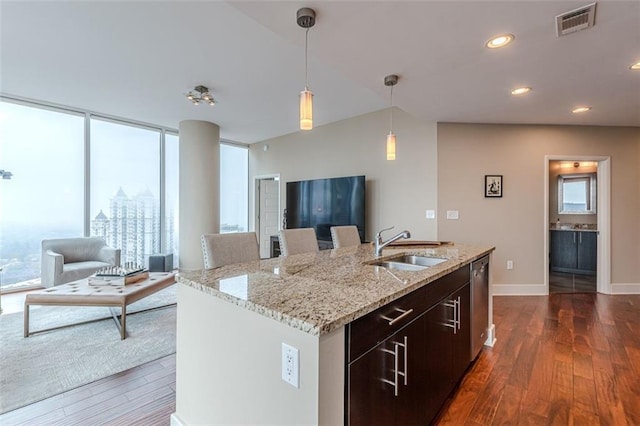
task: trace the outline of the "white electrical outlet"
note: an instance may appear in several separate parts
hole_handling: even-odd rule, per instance
[[[435,219],[435,210],[426,210],[426,219]]]
[[[513,261],[511,260],[507,260],[507,270],[512,270],[513,268]]]
[[[452,219],[455,220],[459,219],[459,212],[456,210],[447,210],[446,215],[447,219],[452,220]]]
[[[285,343],[282,343],[282,380],[299,389],[299,350]]]

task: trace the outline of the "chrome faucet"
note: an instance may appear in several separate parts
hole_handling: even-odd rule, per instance
[[[393,242],[402,238],[409,239],[411,236],[410,232],[406,230],[395,235],[385,242],[382,241],[382,235],[381,237],[382,232],[393,229],[395,227],[386,228],[381,230],[376,234],[375,241],[375,256],[381,256],[382,249]]]

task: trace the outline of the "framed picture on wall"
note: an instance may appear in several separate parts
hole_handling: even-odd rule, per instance
[[[503,175],[485,175],[485,197],[489,197],[491,198],[498,197],[502,197],[503,191]]]

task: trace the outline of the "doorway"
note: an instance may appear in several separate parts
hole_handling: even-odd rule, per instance
[[[256,218],[255,216],[256,229],[259,241],[260,253],[260,258],[269,258],[271,255],[271,243],[270,245],[271,236],[278,234],[279,228],[280,196],[280,185],[279,176],[268,176],[264,177],[255,177],[256,211]]]
[[[610,157],[564,156],[546,156],[545,162],[545,283],[549,293],[610,293],[610,238],[609,234],[610,202],[609,186],[610,178]]]

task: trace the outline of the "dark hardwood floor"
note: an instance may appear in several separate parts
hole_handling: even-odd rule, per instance
[[[132,425],[157,426],[170,424],[170,416],[175,410],[175,354],[105,378],[19,409],[0,415],[0,426],[25,425],[58,425],[62,426],[81,425],[118,425],[127,426]]]
[[[497,328],[497,342],[493,348],[485,348],[462,382],[439,421],[439,425],[485,425],[489,424],[534,425],[640,425],[640,295],[610,296],[599,294],[568,294],[547,296],[517,297],[494,297],[494,322]]]
[[[551,296],[513,297],[494,297],[494,316],[498,340],[493,348],[485,348],[445,407],[438,421],[438,425],[640,425],[640,295],[626,296],[608,296],[600,294],[556,294]],[[95,382],[0,416],[0,425],[169,425],[169,415],[175,411],[175,354]]]

